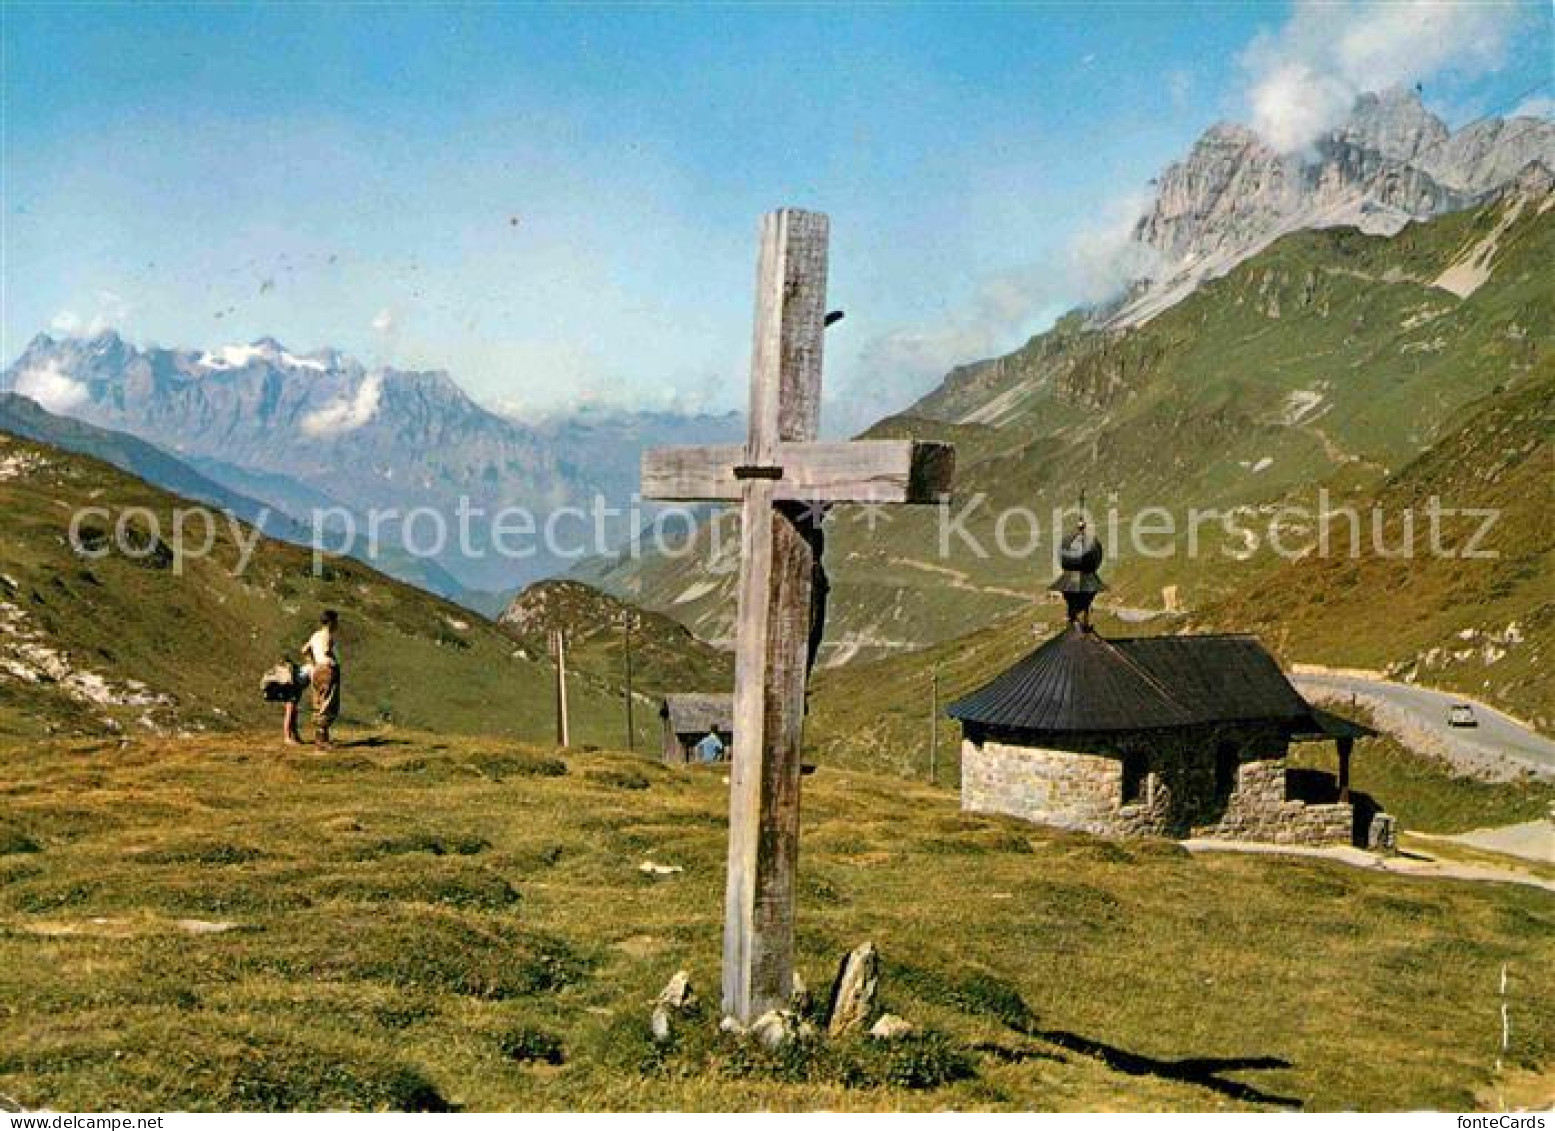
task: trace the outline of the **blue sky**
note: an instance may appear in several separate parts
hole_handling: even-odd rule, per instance
[[[1425,84],[1427,104],[1453,121],[1508,108],[1551,73],[1550,6],[1207,5],[716,7],[313,5],[160,7],[4,4],[4,358],[9,361],[38,330],[114,325],[139,342],[208,347],[273,335],[296,351],[335,345],[372,363],[446,368],[480,399],[543,410],[587,402],[731,408],[744,404],[756,218],[782,203],[825,210],[833,216],[832,302],[849,316],[827,339],[835,429],[897,407],[951,363],[1013,347],[1066,306],[1107,286],[1105,259],[1155,173],[1216,119],[1256,120],[1299,133],[1322,108],[1273,81],[1279,76],[1343,95],[1374,77]]]

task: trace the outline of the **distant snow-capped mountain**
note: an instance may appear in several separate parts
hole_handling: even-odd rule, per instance
[[[598,494],[622,506],[636,489],[641,448],[658,443],[727,441],[740,433],[739,417],[596,411],[529,424],[497,415],[473,401],[446,372],[369,368],[334,349],[297,354],[271,338],[208,350],[139,348],[110,330],[87,338],[56,338],[41,333],[0,377],[0,389],[28,396],[50,411],[131,434],[178,455],[210,478],[306,520],[312,507],[334,503],[360,514],[374,508],[434,507],[452,524],[459,499],[489,514],[516,505],[542,516],[563,505],[586,505]],[[570,565],[542,550],[526,559],[461,555],[456,538],[436,559],[464,585],[478,589],[507,590]],[[485,549],[476,523],[476,549]]]
[[[1538,117],[1490,118],[1454,131],[1424,107],[1415,91],[1399,90],[1361,95],[1348,120],[1302,152],[1280,153],[1245,126],[1221,122],[1205,132],[1184,159],[1168,166],[1157,179],[1154,200],[1133,231],[1133,259],[1154,264],[1123,301],[1101,312],[1096,321],[1115,327],[1143,322],[1174,304],[1205,279],[1220,276],[1282,235],[1301,229],[1353,225],[1371,234],[1393,235],[1408,222],[1475,205],[1512,181],[1532,163],[1555,169],[1555,123]]]

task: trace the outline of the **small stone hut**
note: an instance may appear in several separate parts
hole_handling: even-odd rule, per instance
[[[694,760],[694,747],[711,731],[716,732],[727,748],[733,745],[733,696],[728,694],[669,694],[662,699],[659,713],[663,724],[662,760],[669,764],[685,764]]]
[[[1115,836],[1209,837],[1290,844],[1370,844],[1391,839],[1391,821],[1350,796],[1349,767],[1354,740],[1373,731],[1308,704],[1254,637],[1235,635],[1166,636],[1107,640],[1092,629],[1090,603],[1105,586],[1095,574],[1103,555],[1083,525],[1060,550],[1065,572],[1053,585],[1069,606],[1068,626],[993,681],[948,708],[963,727],[961,802],[968,811],[1002,813],[1045,824]],[[1291,742],[1335,740],[1340,758],[1338,777],[1286,768]]]

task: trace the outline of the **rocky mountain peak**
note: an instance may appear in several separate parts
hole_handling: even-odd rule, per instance
[[[1186,296],[1204,279],[1218,276],[1288,232],[1308,228],[1352,225],[1370,233],[1392,235],[1408,222],[1471,206],[1516,181],[1532,162],[1555,169],[1555,123],[1536,118],[1485,119],[1452,133],[1411,88],[1361,94],[1348,119],[1301,153],[1277,153],[1248,127],[1222,121],[1204,131],[1185,158],[1168,166],[1157,179],[1155,201],[1134,228],[1133,240],[1157,266],[1152,278],[1136,281],[1124,299],[1095,316],[1098,323],[1118,327],[1148,320]]]
[[[1193,147],[1193,153],[1197,154],[1201,151],[1214,151],[1229,148],[1243,148],[1263,144],[1256,132],[1246,125],[1228,121],[1222,121],[1214,124],[1204,131]],[[1193,156],[1189,156],[1189,163],[1193,162]]]
[[[1555,172],[1542,161],[1534,160],[1525,165],[1508,187],[1507,193],[1523,199],[1537,200],[1548,196],[1555,191]]]
[[[1445,123],[1426,108],[1415,89],[1393,89],[1388,91],[1363,93],[1357,100],[1348,121],[1333,131],[1331,140],[1373,151],[1390,160],[1412,162],[1423,155],[1427,156],[1446,141],[1450,135]]]

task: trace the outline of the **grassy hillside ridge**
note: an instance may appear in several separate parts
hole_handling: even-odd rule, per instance
[[[1555,454],[1549,443],[1555,384],[1555,374],[1533,378],[1516,391],[1486,397],[1439,444],[1389,477],[1375,496],[1355,501],[1367,538],[1372,504],[1392,517],[1384,527],[1384,546],[1399,547],[1404,512],[1413,507],[1421,541],[1429,537],[1424,509],[1433,495],[1455,506],[1495,507],[1502,515],[1483,545],[1500,556],[1491,562],[1440,557],[1304,559],[1255,581],[1197,614],[1129,623],[1104,614],[1097,625],[1105,635],[1119,636],[1212,629],[1255,633],[1286,665],[1298,661],[1394,667],[1396,677],[1462,691],[1502,705],[1549,733],[1555,716],[1555,688],[1547,677],[1555,645],[1555,522],[1550,521]],[[953,640],[892,659],[821,672],[812,692],[808,739],[822,756],[839,764],[924,778],[928,773],[933,672],[940,671],[940,707],[983,684],[1034,648],[1063,622],[1062,607],[1046,602]],[[959,727],[940,719],[940,781],[955,782]],[[1483,520],[1458,515],[1441,521],[1442,545],[1462,548]],[[1347,524],[1333,527],[1336,546],[1349,538]],[[1400,800],[1379,792],[1383,803],[1395,808]]]
[[[732,656],[697,639],[684,625],[662,614],[637,608],[599,589],[571,580],[538,581],[515,596],[498,619],[498,626],[522,643],[528,655],[548,656],[551,630],[559,628],[566,633],[569,669],[606,687],[626,686],[626,625],[630,620],[632,685],[635,697],[634,729],[640,749],[656,748],[660,737],[659,705],[664,695],[672,693],[729,691],[734,681]]]
[[[250,525],[259,525],[273,536],[301,539],[304,531],[286,515],[272,512],[264,522],[266,507],[249,495],[230,489],[161,449],[127,433],[105,429],[47,412],[32,399],[13,393],[0,393],[0,431],[103,461],[127,473],[160,486],[184,498],[201,501],[232,512]]]
[[[1369,504],[1388,517],[1381,528],[1384,547],[1404,546],[1410,521],[1422,546],[1429,537],[1427,510],[1433,497],[1454,510],[1468,507],[1494,513],[1493,524],[1479,546],[1494,559],[1469,559],[1418,553],[1414,557],[1314,556],[1282,566],[1204,610],[1204,623],[1256,631],[1279,641],[1285,654],[1302,660],[1387,668],[1394,677],[1464,692],[1506,707],[1546,733],[1555,733],[1555,684],[1549,677],[1555,658],[1555,517],[1555,358],[1541,362],[1539,377],[1476,403],[1458,428],[1386,480]],[[1492,516],[1456,514],[1440,520],[1440,540],[1444,547],[1465,548]],[[1349,524],[1340,521],[1333,529],[1336,545],[1349,540]],[[1372,537],[1370,516],[1362,509],[1363,537]]]
[[[882,1005],[930,1031],[898,1047],[844,1040],[818,1055],[764,1056],[712,1038],[713,1017],[666,1050],[648,1039],[649,1002],[675,969],[688,968],[704,1000],[717,997],[726,789],[719,771],[673,770],[623,755],[556,752],[499,740],[399,734],[320,757],[245,737],[28,744],[8,751],[0,798],[0,996],[8,1013],[0,1053],[0,1091],[28,1105],[68,1109],[286,1108],[651,1109],[1465,1109],[1496,1101],[1498,1057],[1510,1073],[1547,1084],[1555,1043],[1552,900],[1536,888],[1404,878],[1311,860],[1189,853],[1166,843],[1118,844],[960,813],[943,791],[827,767],[806,781],[799,900],[799,967],[822,999],[840,954],[868,937],[883,953]],[[1501,1054],[1497,991],[1503,967],[1509,972],[1513,1047]],[[638,869],[645,858],[686,869],[656,880]]]
[[[315,509],[333,514],[346,509],[337,501],[282,476],[247,473],[216,460],[180,458],[129,433],[106,429],[46,411],[29,398],[12,393],[0,393],[0,431],[103,461],[182,498],[197,500],[228,511],[273,537],[308,546],[313,539],[311,518]],[[341,532],[331,527],[322,544],[342,551],[397,579],[448,598],[477,612],[498,597],[467,589],[431,558],[412,554],[389,538],[381,538],[374,549],[362,535],[347,545]]]
[[[99,733],[106,729],[143,733],[146,728],[213,729],[279,724],[279,708],[259,700],[259,675],[281,656],[294,656],[324,606],[342,612],[345,727],[385,723],[536,738],[552,734],[552,683],[548,661],[527,655],[494,625],[444,600],[393,580],[351,559],[329,558],[321,576],[314,576],[310,551],[259,536],[248,568],[235,575],[244,544],[257,537],[250,527],[217,523],[211,556],[176,561],[170,543],[174,511],[190,504],[98,461],[0,433],[0,734]],[[575,742],[613,742],[620,737],[620,688],[579,681],[573,695]],[[67,537],[72,514],[86,507],[108,508],[109,516],[91,515],[80,528],[88,548],[112,550],[91,561],[74,552]],[[114,527],[124,518],[136,557],[114,551]],[[190,522],[189,545],[203,542],[204,525]]]
[[[953,440],[958,445],[957,508],[980,494],[986,504],[964,525],[985,548],[994,547],[994,521],[1004,507],[1028,507],[1042,520],[1044,538],[1029,557],[978,556],[956,539],[951,556],[941,558],[939,517],[930,511],[892,507],[883,518],[840,507],[830,526],[829,562],[834,582],[826,659],[875,658],[957,636],[1029,606],[1052,568],[1052,510],[1073,505],[1081,489],[1100,511],[1115,503],[1125,521],[1144,506],[1166,506],[1182,521],[1190,507],[1249,507],[1264,518],[1295,496],[1312,505],[1321,486],[1338,502],[1369,499],[1388,477],[1460,425],[1471,404],[1498,391],[1512,392],[1539,378],[1555,344],[1555,312],[1547,264],[1555,255],[1555,198],[1544,192],[1504,197],[1482,208],[1411,225],[1390,239],[1339,229],[1291,234],[1143,326],[1123,331],[1088,330],[1073,316],[1009,356],[957,370],[939,391],[869,433]],[[723,553],[692,570],[682,561],[600,564],[591,580],[685,621],[707,640],[729,635],[734,574],[727,569],[735,519],[729,514],[719,530]],[[1112,545],[1108,576],[1116,601],[1156,608],[1162,586],[1177,585],[1189,608],[1199,608],[1281,565],[1270,553],[1239,564],[1218,551],[1236,545],[1224,536],[1196,559],[1184,555],[1180,532],[1175,555],[1158,561]],[[1451,268],[1466,261],[1484,265],[1484,281],[1463,296],[1438,283]]]

